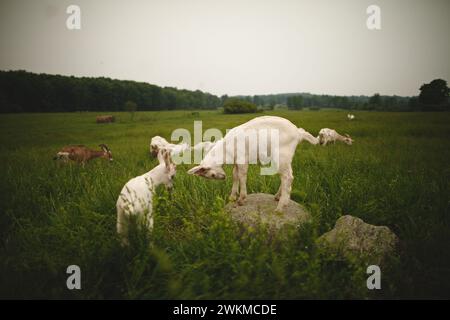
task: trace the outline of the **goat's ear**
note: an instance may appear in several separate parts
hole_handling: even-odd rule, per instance
[[[205,175],[203,174],[209,169],[204,167],[200,165],[195,167],[194,167],[190,169],[187,173],[192,175],[196,175],[200,176]]]
[[[347,138],[351,138],[349,134],[347,133],[345,133],[345,135]]]
[[[165,164],[164,155],[166,152],[166,150],[164,149],[159,149],[157,155],[158,160],[160,164]]]
[[[172,162],[170,152],[168,150],[164,150],[163,153],[163,158],[166,168],[170,168],[170,166]]]

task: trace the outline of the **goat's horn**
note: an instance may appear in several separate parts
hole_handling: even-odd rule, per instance
[[[100,144],[99,147],[104,148],[108,151],[109,151],[109,148],[104,144]]]

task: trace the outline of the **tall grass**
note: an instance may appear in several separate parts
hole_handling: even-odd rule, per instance
[[[152,169],[158,160],[149,157],[148,144],[153,135],[169,137],[173,129],[183,127],[193,131],[193,120],[203,120],[204,129],[215,127],[223,130],[244,122],[255,115],[225,115],[210,111],[192,112],[176,111],[172,112],[138,112],[132,122],[127,113],[116,113],[117,123],[97,125],[94,113],[0,115],[0,160],[2,164],[0,187],[0,296],[30,298],[125,298],[136,299],[191,298],[195,299],[238,298],[437,298],[450,297],[450,164],[450,113],[355,113],[357,120],[347,121],[345,112],[333,111],[308,112],[278,111],[265,113],[280,115],[313,133],[324,127],[334,128],[343,133],[349,133],[355,140],[353,147],[339,144],[324,147],[300,144],[293,162],[294,178],[292,198],[306,206],[313,215],[313,222],[281,239],[268,239],[263,230],[242,232],[223,210],[232,181],[210,181],[186,175],[187,165],[179,165],[173,194],[169,195],[162,188],[157,191],[154,208],[155,228],[151,234],[136,232],[128,249],[121,248],[115,232],[115,203],[122,186],[131,178]],[[382,291],[372,292],[366,289],[366,267],[325,254],[315,244],[316,239],[334,226],[335,220],[345,214],[357,216],[372,224],[389,226],[401,239],[400,257],[390,270],[383,270]],[[81,143],[94,147],[103,142],[112,150],[115,161],[111,163],[97,159],[84,167],[58,164],[51,158],[61,146]],[[247,191],[276,193],[280,179],[275,176],[260,176],[257,167],[250,167]],[[80,265],[82,275],[82,290],[69,291],[66,287],[66,267],[72,264]],[[226,167],[227,175],[231,176],[231,168]]]

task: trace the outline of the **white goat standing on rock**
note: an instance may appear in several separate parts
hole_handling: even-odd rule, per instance
[[[353,141],[353,140],[347,133],[344,137],[338,133],[333,129],[325,128],[324,128],[319,131],[319,134],[318,139],[320,144],[324,146],[328,143],[331,142],[335,143],[337,141],[341,141],[349,145],[352,145]]]
[[[152,206],[152,202],[153,193],[158,185],[163,184],[170,189],[173,185],[173,178],[176,173],[176,166],[171,160],[169,151],[162,149],[158,154],[159,165],[154,168],[150,171],[142,175],[129,180],[122,189],[119,196],[116,204],[117,212],[117,233],[121,236],[123,245],[128,243],[128,224],[131,216],[135,216],[138,218],[145,218],[145,222],[148,229],[151,230],[153,226]]]
[[[280,187],[275,197],[278,203],[276,210],[281,212],[288,203],[290,198],[293,175],[291,163],[298,143],[305,139],[312,144],[317,144],[319,140],[303,129],[296,126],[288,120],[280,117],[270,116],[261,116],[253,119],[229,131],[224,138],[216,142],[212,148],[206,155],[199,165],[189,170],[188,173],[212,179],[225,179],[226,175],[222,167],[224,163],[234,164],[233,171],[233,184],[230,196],[230,200],[235,200],[239,192],[238,205],[243,205],[247,194],[246,184],[248,167],[248,163],[258,162],[264,164],[270,162],[276,162],[277,172],[280,175],[281,181]],[[252,151],[250,145],[252,141],[248,135],[245,139],[245,145],[244,154],[241,152],[236,152],[237,148],[234,141],[239,138],[242,134],[246,135],[250,132],[255,132],[260,133],[260,131],[274,131],[278,133],[278,140],[274,141],[275,146],[270,144],[272,143],[267,134],[262,144],[265,145],[265,150],[261,150],[261,144],[257,148],[257,159],[251,159]],[[244,158],[243,162],[238,161],[239,158]],[[263,152],[264,156],[260,156]]]

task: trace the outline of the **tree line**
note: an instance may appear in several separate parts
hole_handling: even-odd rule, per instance
[[[219,97],[198,90],[196,91],[182,90],[170,87],[163,87],[141,82],[118,80],[103,77],[97,78],[39,74],[22,71],[0,71],[0,112],[49,112],[92,111],[116,111],[125,110],[127,101],[136,104],[139,110],[207,109],[219,108],[222,103]]]
[[[449,90],[446,80],[436,79],[429,83],[423,84],[419,89],[419,95],[414,97],[390,96],[380,95],[378,92],[371,96],[347,96],[325,95],[318,95],[307,93],[294,93],[248,96],[239,96],[240,99],[253,103],[259,107],[271,109],[278,105],[285,106],[293,110],[300,110],[304,108],[334,108],[358,110],[393,111],[442,111],[446,110],[450,111]]]
[[[328,108],[336,108],[358,110],[397,111],[427,111],[450,110],[449,89],[445,80],[437,79],[420,87],[418,96],[412,97],[390,96],[384,96],[377,93],[371,96],[351,96],[319,95],[307,93],[294,93],[229,97],[225,94],[221,97],[200,91],[183,90],[171,87],[161,87],[151,84],[133,81],[117,80],[101,77],[93,78],[43,74],[39,74],[23,71],[0,71],[0,112],[59,112],[82,111],[117,111],[133,109],[143,111],[185,109],[214,109],[227,106],[227,113],[237,113],[236,98],[253,104],[245,104],[243,108],[255,113],[255,105],[257,110],[272,109],[277,106],[286,106],[292,110]],[[226,101],[231,99],[227,105]]]

